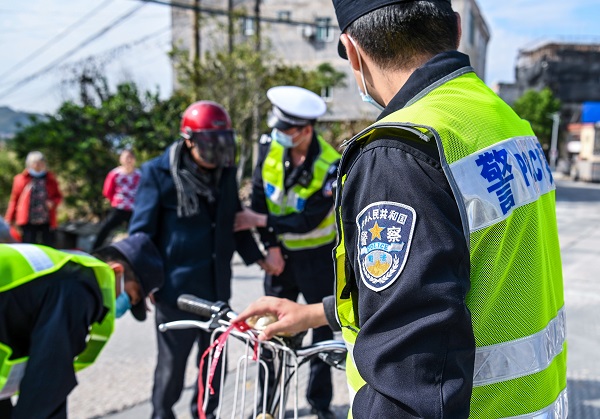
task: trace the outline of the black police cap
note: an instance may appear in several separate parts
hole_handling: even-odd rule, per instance
[[[359,18],[373,11],[389,5],[400,3],[404,3],[415,0],[333,0],[333,3],[341,33],[345,31],[350,24]],[[338,53],[342,58],[347,59],[346,49],[340,41],[338,44]],[[429,0],[432,1],[445,2],[451,4],[451,0]]]

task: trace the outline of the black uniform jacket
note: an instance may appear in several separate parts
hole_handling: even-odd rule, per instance
[[[65,403],[67,396],[77,383],[72,359],[85,349],[90,325],[103,319],[107,311],[103,305],[101,293],[92,269],[70,262],[54,273],[36,279],[0,294],[0,341],[13,349],[12,359],[29,356],[26,372],[20,384],[20,396],[12,417],[26,418],[43,417],[54,417],[58,408]]]
[[[262,171],[264,162],[270,150],[271,138],[267,135],[263,135],[259,143],[259,153],[252,181],[252,197],[251,206],[254,211],[268,215],[267,222],[267,227],[258,229],[263,245],[267,248],[279,245],[276,235],[286,233],[296,233],[301,234],[310,232],[320,224],[332,208],[334,202],[332,190],[337,171],[337,163],[332,165],[321,189],[309,197],[302,212],[281,216],[269,214],[266,199],[263,182]],[[304,162],[299,167],[293,167],[289,151],[284,154],[285,178],[284,183],[286,192],[296,184],[307,185],[311,182],[313,163],[320,153],[320,145],[314,133],[309,149]]]
[[[129,233],[144,232],[150,236],[163,257],[166,281],[163,286],[155,295],[156,301],[175,307],[178,296],[185,293],[192,294],[211,301],[228,301],[231,295],[231,260],[235,249],[247,264],[252,264],[263,257],[250,231],[233,232],[233,225],[236,212],[241,210],[235,168],[224,169],[221,176],[216,197],[216,203],[210,205],[206,199],[200,198],[200,213],[194,216],[179,218],[177,214],[177,198],[176,191],[169,167],[169,148],[164,154],[142,165],[142,176],[136,196],[134,211],[129,228]]]
[[[469,311],[464,302],[470,286],[469,271],[470,267],[469,252],[455,198],[441,167],[439,153],[435,141],[419,143],[388,134],[363,145],[349,145],[342,160],[341,173],[348,173],[340,198],[350,280],[354,281],[353,298],[357,298],[360,330],[353,353],[357,368],[367,383],[356,395],[353,404],[353,418],[464,418],[468,416],[472,384],[475,345]],[[375,291],[368,287],[360,272],[359,231],[357,221],[366,207],[377,202],[390,202],[411,207],[415,213],[413,234],[404,268],[392,284],[383,290]],[[407,102],[425,88],[456,70],[469,65],[468,56],[455,51],[439,54],[415,71],[379,117],[383,117],[405,106]]]

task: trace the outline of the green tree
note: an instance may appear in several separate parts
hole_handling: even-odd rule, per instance
[[[0,171],[0,215],[4,215],[6,211],[12,187],[13,176],[23,170],[23,165],[16,157],[15,153],[11,152],[0,142],[0,167],[3,167]]]
[[[540,91],[528,90],[513,104],[513,108],[520,117],[529,121],[534,132],[545,150],[549,149],[552,133],[552,127],[553,123],[551,117],[554,112],[559,112],[561,105],[560,100],[554,97],[552,91],[547,87]]]
[[[102,215],[107,204],[101,193],[104,179],[108,171],[118,164],[118,153],[125,148],[130,148],[137,152],[139,162],[157,155],[164,150],[177,135],[180,115],[185,105],[182,97],[176,96],[166,102],[159,99],[158,93],[140,92],[135,84],[131,82],[118,85],[115,92],[110,92],[103,77],[92,75],[81,80],[80,104],[70,101],[63,103],[57,113],[22,130],[8,144],[20,158],[24,158],[30,150],[40,150],[46,155],[50,168],[58,175],[65,198],[65,207],[69,210],[69,215],[78,218]]]

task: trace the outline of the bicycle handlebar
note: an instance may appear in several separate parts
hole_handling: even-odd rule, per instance
[[[216,317],[223,320],[231,321],[238,315],[225,303],[220,301],[218,302],[211,302],[190,294],[183,294],[178,297],[177,302],[178,308],[184,311],[199,315],[199,316],[209,318]]]

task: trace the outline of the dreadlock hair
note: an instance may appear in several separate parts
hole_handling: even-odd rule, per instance
[[[423,0],[416,0],[393,4],[378,9],[359,18],[349,25],[345,32],[353,38],[370,58],[382,69],[395,70],[404,70],[416,67],[423,55],[435,55],[442,52],[456,49],[458,37],[458,25],[456,16],[450,4],[446,2]]]

